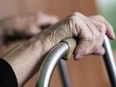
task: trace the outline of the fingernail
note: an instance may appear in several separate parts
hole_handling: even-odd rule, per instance
[[[114,39],[116,39],[116,35],[114,33]]]
[[[113,32],[113,39],[116,39],[116,36]]]
[[[75,57],[77,60],[80,59],[81,56],[82,58],[82,54],[77,54]]]

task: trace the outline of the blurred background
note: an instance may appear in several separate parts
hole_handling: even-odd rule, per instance
[[[58,16],[59,18],[60,19],[76,11],[83,13],[83,14],[88,16],[101,14],[102,15],[110,22],[114,29],[115,33],[116,33],[116,10],[116,0],[0,0],[0,20],[3,20],[10,17],[27,14],[27,13],[31,13],[35,12],[39,10],[46,13],[47,14],[52,14]],[[74,61],[73,58],[71,60],[67,61],[68,68],[71,81],[72,87],[111,87],[106,70],[105,65],[104,67],[103,57],[101,56],[96,56],[90,55],[92,56],[85,56],[87,57],[83,59],[78,61]],[[60,78],[59,66],[57,66],[54,72],[51,83],[51,87],[63,87],[61,77]],[[6,45],[0,45],[0,57],[1,57],[13,48],[22,42],[23,41],[15,41],[11,43]],[[23,87],[34,87],[37,75],[37,74],[33,76],[33,78]],[[116,55],[116,40],[112,41],[111,42],[110,40],[114,55]]]

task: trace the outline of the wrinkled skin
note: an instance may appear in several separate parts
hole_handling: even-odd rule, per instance
[[[3,38],[4,39],[5,36],[16,36],[14,35],[27,37],[29,36],[33,36],[39,33],[40,31],[53,24],[54,25],[47,29],[48,30],[43,31],[43,35],[47,36],[45,37],[50,37],[49,39],[51,43],[53,46],[62,40],[69,37],[75,37],[78,39],[77,43],[78,43],[76,48],[74,52],[75,56],[75,60],[76,59],[83,57],[84,55],[91,54],[103,55],[104,53],[105,52],[103,47],[102,46],[105,33],[110,39],[114,39],[115,38],[115,34],[114,34],[112,26],[101,16],[100,15],[96,16],[93,16],[87,17],[80,13],[76,12],[71,15],[67,17],[58,22],[58,19],[56,16],[50,16],[45,14],[41,12],[36,12],[38,13],[30,14],[28,15],[11,18],[5,21],[2,21],[0,25],[0,29],[1,33],[0,32],[1,42]]]
[[[76,37],[77,41],[78,39],[77,43],[78,43],[76,47],[74,52],[75,58],[76,59],[82,58],[84,56],[88,54],[92,54],[103,55],[105,51],[103,47],[102,47],[105,33],[110,39],[115,39],[115,34],[114,34],[112,26],[101,16],[100,15],[87,17],[80,13],[76,12],[71,15],[63,19],[54,25],[49,28],[47,28],[49,29],[43,32],[43,33],[48,36],[51,35],[50,38],[51,44],[56,44],[62,40],[63,39],[70,37]]]
[[[71,37],[76,39],[77,43],[76,47],[74,51],[74,59],[76,60],[80,59],[84,56],[90,54],[103,55],[105,51],[103,47],[102,46],[105,34],[111,39],[115,39],[115,35],[111,26],[102,16],[92,16],[88,17],[80,13],[76,12],[68,16],[56,23],[48,17],[50,16],[48,16],[44,19],[45,14],[43,17],[39,18],[38,17],[38,21],[41,19],[41,23],[39,22],[36,22],[38,24],[36,25],[34,24],[35,22],[29,22],[30,23],[32,23],[33,26],[26,29],[30,29],[30,30],[25,31],[26,28],[25,27],[28,23],[28,20],[23,22],[21,18],[20,20],[21,22],[17,21],[15,25],[15,22],[14,25],[10,24],[13,26],[15,26],[14,30],[15,29],[18,30],[18,33],[23,32],[27,36],[30,34],[34,35],[32,38],[24,42],[12,50],[3,57],[12,67],[15,73],[19,87],[22,87],[30,78],[31,77],[39,70],[42,63],[47,53],[56,45],[61,41],[64,39]],[[43,25],[45,23],[46,25],[46,23],[50,24],[55,23],[49,27],[41,31],[41,29],[36,27],[38,26],[37,25]],[[49,21],[45,20],[48,18],[50,20]],[[13,29],[8,27],[8,29]],[[18,24],[20,24],[21,23],[20,27]],[[37,19],[37,17],[34,18]],[[53,21],[52,23],[50,22]]]

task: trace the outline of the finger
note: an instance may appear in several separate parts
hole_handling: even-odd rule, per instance
[[[100,33],[98,29],[97,30],[98,26],[97,28],[93,22],[92,24],[92,22],[88,17],[87,19],[89,20],[86,20],[87,25],[91,31],[93,35],[92,34],[93,41],[88,47],[88,48],[90,51],[89,50],[90,53],[89,54],[93,53],[93,51],[95,48],[95,47],[98,43],[100,39]]]
[[[98,48],[93,54],[96,55],[104,55],[105,51],[106,50],[102,47]]]
[[[92,34],[90,30],[86,25],[86,23],[83,23],[82,27],[81,25],[82,28],[79,34],[79,39],[78,44],[74,52],[75,58],[76,59],[78,59],[83,56],[89,53],[89,51],[88,46],[91,45],[92,40],[93,42],[92,35]]]
[[[41,30],[37,28],[39,27],[35,25],[37,24],[31,23],[29,25],[28,23],[27,29],[29,29],[25,31],[27,35],[33,36],[34,35],[39,34],[37,33],[41,32]],[[22,33],[23,33],[23,32],[22,31]]]
[[[89,28],[91,31],[93,35],[93,38],[98,39],[99,39],[100,34],[97,28],[93,22],[92,24],[92,22],[88,17],[86,20],[86,24]]]
[[[97,42],[96,46],[94,47],[94,51],[96,51],[96,49],[100,48],[103,44],[105,34],[106,30],[106,26],[103,24],[102,24],[95,20],[91,19],[92,22],[97,28],[100,33],[100,37],[98,41]]]
[[[106,35],[111,39],[115,39],[115,34],[111,25],[101,16],[93,16],[89,17],[99,22],[101,22],[105,24],[106,26]]]
[[[58,22],[58,17],[50,15],[44,14],[46,13],[38,12],[37,15],[36,21],[38,26],[40,26],[40,28],[44,29],[45,28],[57,22]]]

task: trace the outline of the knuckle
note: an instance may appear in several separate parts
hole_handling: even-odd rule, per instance
[[[82,14],[78,12],[74,12],[74,14],[73,12],[70,18],[73,20],[77,20],[76,19],[82,16]]]
[[[104,20],[104,17],[100,15],[97,15],[97,17],[103,20]]]
[[[82,15],[82,14],[78,12],[74,12],[73,15],[75,16]]]
[[[105,32],[106,30],[106,25],[104,23],[100,23],[98,27],[99,32],[102,33],[100,32]]]
[[[105,24],[102,23],[101,26],[100,31],[102,32],[106,32],[106,28]]]

